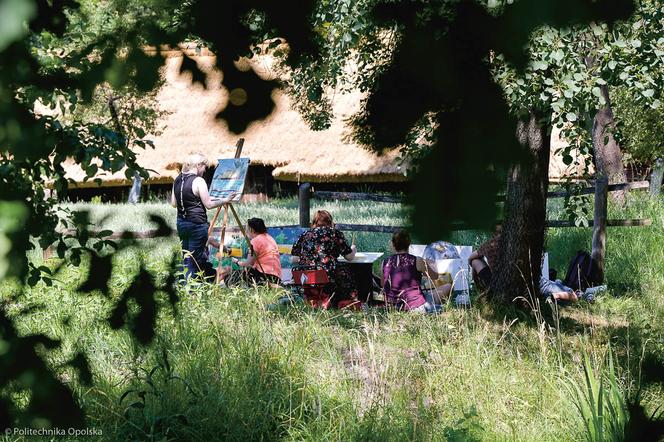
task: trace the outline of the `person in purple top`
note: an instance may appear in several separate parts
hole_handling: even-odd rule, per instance
[[[388,306],[392,306],[400,310],[420,312],[428,312],[426,300],[420,287],[420,283],[423,275],[434,280],[438,278],[438,274],[421,258],[407,253],[411,242],[410,235],[404,229],[394,233],[392,237],[392,245],[396,253],[387,258],[383,263],[383,275],[382,282],[385,301]]]

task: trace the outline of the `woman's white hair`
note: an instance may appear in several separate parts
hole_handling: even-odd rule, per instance
[[[182,169],[183,172],[187,172],[195,168],[200,165],[207,165],[208,163],[207,158],[203,154],[199,153],[190,153],[183,162]]]

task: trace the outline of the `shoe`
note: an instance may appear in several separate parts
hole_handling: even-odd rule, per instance
[[[583,293],[580,298],[585,300],[589,303],[593,303],[595,302],[595,298],[597,294],[604,292],[608,289],[606,285],[600,285],[602,286],[591,287],[587,288]]]

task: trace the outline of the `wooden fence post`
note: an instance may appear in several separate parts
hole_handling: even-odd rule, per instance
[[[137,204],[140,199],[142,183],[142,179],[139,173],[135,172],[133,177],[132,186],[131,186],[127,202],[131,204]]]
[[[299,222],[300,226],[306,228],[310,227],[310,209],[311,187],[311,183],[302,183],[299,187],[298,197],[299,207]]]
[[[650,197],[655,198],[659,195],[664,175],[664,159],[659,157],[656,161],[651,174],[650,181]]]
[[[592,247],[592,251],[591,255],[597,266],[600,278],[600,282],[604,282],[606,243],[607,204],[608,194],[608,177],[604,175],[598,175],[595,181],[594,221],[593,226]]]

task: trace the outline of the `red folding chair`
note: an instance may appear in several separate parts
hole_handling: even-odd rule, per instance
[[[330,295],[324,292],[324,287],[330,282],[329,277],[326,271],[322,269],[308,269],[304,268],[296,269],[294,268],[292,272],[294,284],[302,289],[305,301],[314,308],[328,309],[330,305],[331,299]]]

